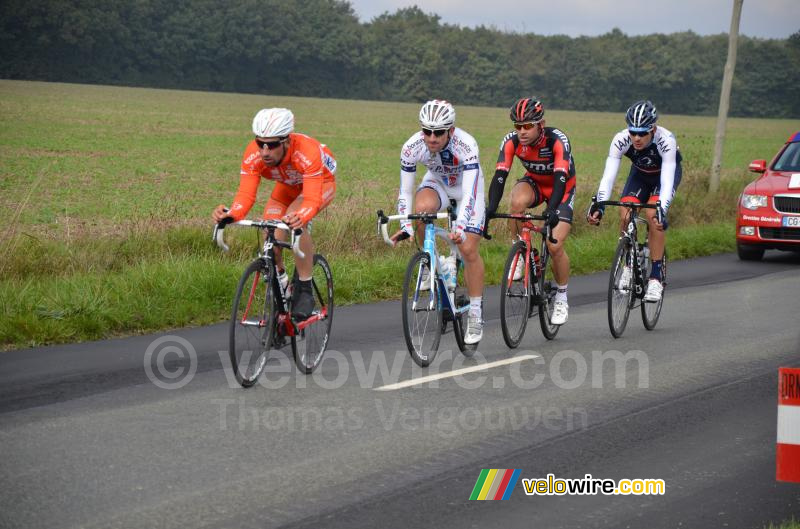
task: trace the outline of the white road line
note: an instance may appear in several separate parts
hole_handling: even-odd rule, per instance
[[[404,388],[427,383],[436,380],[453,377],[464,374],[479,371],[529,360],[541,357],[538,355],[522,355],[513,358],[477,365],[443,373],[416,378],[405,381],[374,388],[377,391],[390,391]]]

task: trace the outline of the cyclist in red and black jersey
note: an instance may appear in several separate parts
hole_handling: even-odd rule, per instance
[[[551,324],[562,325],[568,320],[567,290],[570,265],[569,258],[564,248],[564,242],[571,229],[575,190],[575,168],[568,137],[559,129],[545,126],[544,110],[541,102],[535,98],[524,98],[517,101],[510,109],[510,117],[516,130],[506,135],[501,145],[495,173],[489,191],[489,203],[487,207],[487,219],[495,212],[502,198],[505,183],[515,157],[519,158],[526,170],[525,174],[512,189],[510,210],[514,214],[520,214],[544,202],[546,207],[543,213],[547,218],[557,244],[547,243],[552,259],[553,274],[558,287]],[[511,220],[511,229],[515,236],[519,235],[520,224]],[[514,273],[515,279],[519,279],[524,271],[521,261]]]

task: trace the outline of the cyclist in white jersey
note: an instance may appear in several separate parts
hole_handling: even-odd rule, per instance
[[[627,128],[617,133],[612,140],[602,179],[597,194],[598,202],[610,199],[613,186],[623,155],[631,159],[632,163],[628,179],[622,193],[622,201],[654,203],[660,199],[662,223],[658,221],[657,213],[651,209],[644,210],[650,226],[649,244],[652,267],[644,300],[657,303],[661,298],[663,289],[661,269],[666,242],[667,212],[681,179],[682,172],[681,163],[682,158],[674,135],[668,130],[656,124],[658,114],[652,102],[643,100],[633,104],[626,112]],[[603,214],[603,209],[592,204],[587,215],[587,221],[591,224],[598,225]],[[621,231],[625,230],[625,216],[627,211],[621,208]],[[621,282],[629,279],[623,276],[631,273],[626,266]]]
[[[465,343],[476,344],[482,339],[482,297],[484,281],[484,265],[478,250],[484,227],[485,217],[484,180],[479,161],[479,149],[476,141],[470,134],[455,126],[455,110],[449,102],[442,100],[430,100],[422,106],[419,116],[421,130],[412,135],[401,150],[400,189],[397,204],[398,214],[410,213],[418,163],[425,166],[427,170],[413,198],[415,213],[430,213],[446,210],[452,199],[456,201],[458,213],[450,238],[457,244],[465,265],[465,276],[470,302]],[[392,238],[396,243],[414,235],[414,228],[410,222],[405,222]]]

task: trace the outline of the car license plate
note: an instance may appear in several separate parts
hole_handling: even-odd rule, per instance
[[[782,226],[787,227],[800,227],[800,216],[784,216],[782,219]]]

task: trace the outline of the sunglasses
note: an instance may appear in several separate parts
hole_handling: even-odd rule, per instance
[[[639,137],[643,137],[647,136],[650,132],[650,130],[644,131],[634,131],[629,129],[628,131],[631,136]]]
[[[256,138],[255,140],[257,145],[259,149],[263,149],[264,146],[271,150],[273,150],[280,146],[283,141],[282,139],[277,140],[273,141],[263,141]]]
[[[514,123],[514,128],[519,131],[520,130],[529,130],[535,127],[536,125],[535,123],[529,122],[527,123]]]
[[[422,128],[422,131],[425,136],[429,136],[433,133],[436,137],[440,137],[444,135],[449,129],[439,129],[431,130],[433,129]]]

